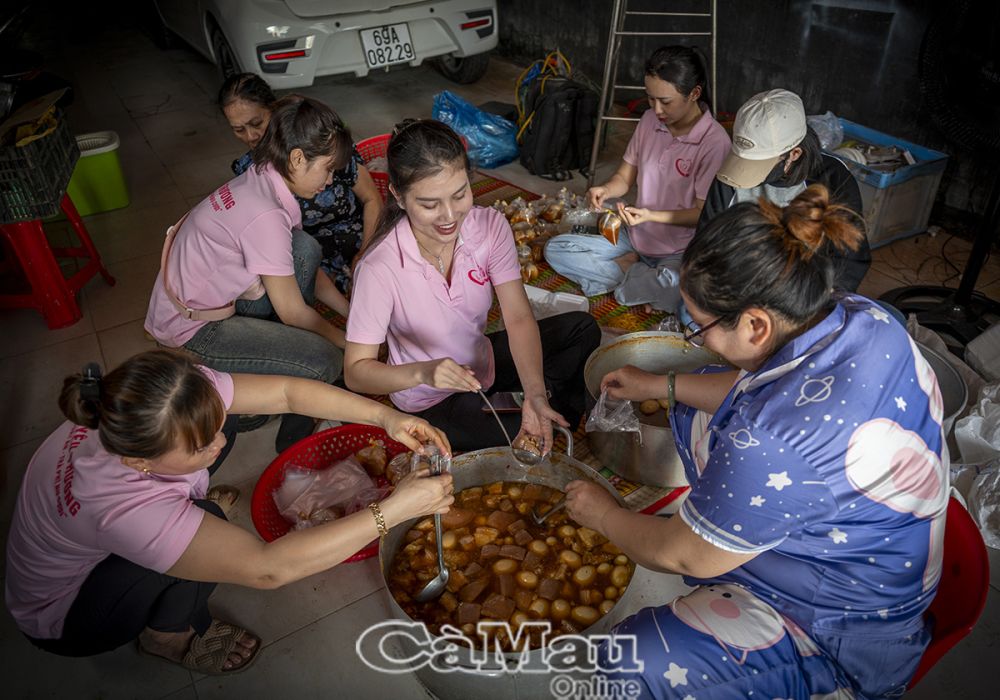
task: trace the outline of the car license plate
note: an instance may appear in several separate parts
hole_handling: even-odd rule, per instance
[[[371,68],[376,68],[411,61],[415,54],[406,22],[392,25],[386,25],[360,31],[363,48],[367,64]]]

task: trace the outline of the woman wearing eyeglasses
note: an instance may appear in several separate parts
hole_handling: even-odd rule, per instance
[[[608,374],[601,383],[613,397],[633,400],[666,399],[672,404],[671,425],[692,488],[677,517],[662,519],[625,510],[593,486],[578,481],[567,485],[567,511],[577,521],[604,534],[631,558],[649,568],[682,574],[695,591],[664,606],[644,609],[617,626],[615,635],[635,635],[644,671],[611,675],[638,681],[645,697],[888,697],[902,694],[930,638],[922,615],[936,592],[949,481],[943,459],[942,402],[935,375],[903,328],[875,303],[860,296],[832,295],[833,263],[816,252],[829,242],[842,249],[856,248],[861,237],[844,208],[831,204],[825,187],[811,186],[784,209],[766,201],[739,204],[721,214],[695,236],[682,258],[680,291],[693,319],[685,337],[718,353],[738,369],[662,376],[627,367]]]

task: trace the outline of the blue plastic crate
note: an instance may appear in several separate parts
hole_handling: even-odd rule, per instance
[[[922,175],[930,175],[944,171],[948,158],[947,154],[898,138],[852,122],[843,118],[838,118],[844,130],[844,142],[855,140],[879,146],[895,146],[909,151],[916,161],[913,165],[903,166],[892,172],[874,170],[864,165],[844,159],[857,180],[880,189],[884,189]]]
[[[895,146],[908,150],[916,162],[912,165],[905,165],[891,172],[879,171],[845,158],[841,158],[857,181],[861,195],[867,236],[872,249],[896,240],[925,232],[938,188],[948,160],[946,154],[894,137],[840,118],[844,133],[844,142],[855,141],[882,146]]]

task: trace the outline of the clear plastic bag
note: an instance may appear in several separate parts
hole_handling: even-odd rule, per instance
[[[953,487],[963,499],[967,509],[977,524],[986,544],[994,549],[1000,549],[1000,458],[985,464],[951,465],[951,481]]]
[[[838,147],[843,141],[844,135],[843,128],[838,118],[831,111],[827,111],[824,115],[811,115],[807,116],[807,123],[816,133],[818,137],[822,148],[827,151],[832,151]]]
[[[582,206],[580,207],[572,208],[565,210],[561,223],[572,226],[583,226],[596,228],[599,212],[591,210],[589,207]]]
[[[586,432],[633,432],[641,434],[641,429],[639,420],[630,401],[617,400],[608,396],[606,388],[601,393],[587,420],[585,428]]]
[[[324,470],[305,469],[292,464],[287,468],[281,486],[275,490],[273,497],[280,514],[293,524],[294,529],[304,529],[348,514],[346,508],[358,495],[374,488],[373,482],[359,462],[352,456]]]
[[[460,97],[448,91],[444,91],[434,96],[432,117],[448,125],[463,137],[467,143],[469,156],[475,166],[485,168],[494,168],[517,159],[519,152],[516,137],[517,125],[499,116],[480,110]]]
[[[667,314],[659,323],[656,328],[657,331],[680,333],[684,330],[677,315],[673,314]]]
[[[389,463],[386,470],[386,477],[391,484],[395,485],[410,472],[411,458],[413,452],[403,452],[392,458]]]
[[[380,501],[390,494],[393,488],[386,486],[382,487],[373,487],[365,489],[355,494],[350,500],[343,504],[343,515],[346,516],[365,509],[372,503]]]

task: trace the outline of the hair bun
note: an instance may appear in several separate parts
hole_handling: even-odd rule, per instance
[[[783,208],[761,199],[760,203],[762,214],[775,225],[788,244],[799,247],[802,258],[806,260],[822,250],[827,239],[839,249],[857,250],[864,235],[854,222],[861,220],[859,215],[843,205],[831,203],[828,189],[824,185],[815,184],[808,187]]]

